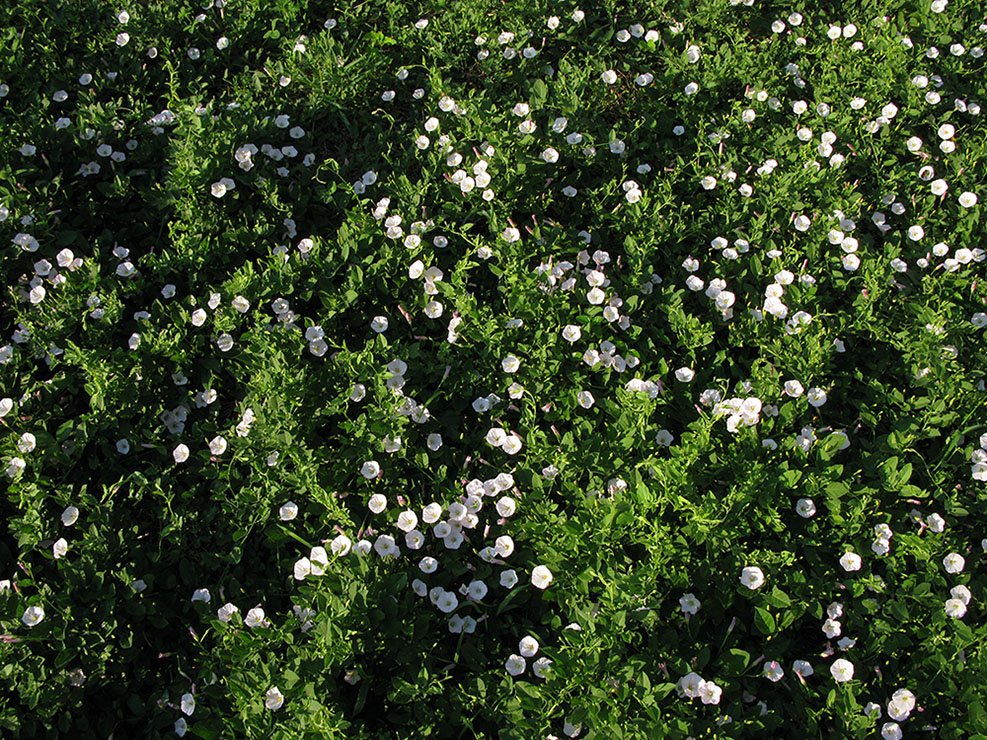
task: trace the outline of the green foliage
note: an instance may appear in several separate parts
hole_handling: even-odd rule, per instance
[[[901,724],[907,735],[931,724],[940,738],[987,737],[983,693],[987,444],[981,220],[987,141],[982,117],[985,21],[974,3],[862,3],[843,19],[777,3],[596,3],[577,21],[569,4],[442,0],[420,8],[405,2],[344,2],[333,10],[309,0],[182,3],[160,0],[126,8],[97,0],[66,3],[21,0],[1,10],[0,260],[6,287],[0,300],[0,456],[5,470],[0,545],[0,726],[9,737],[407,737],[762,738],[788,734],[866,738],[881,732],[897,689],[913,691],[919,707]],[[838,684],[829,670],[838,657],[854,663],[853,680]],[[692,673],[706,694],[686,696]]]

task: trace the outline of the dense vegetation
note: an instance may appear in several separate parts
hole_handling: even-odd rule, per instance
[[[0,9],[0,267],[0,447],[4,529],[0,538],[0,726],[9,737],[408,738],[987,737],[985,619],[987,536],[987,362],[983,230],[987,16],[981,3],[938,0],[845,3],[832,13],[803,2],[502,3],[495,0],[442,0],[421,6],[385,1],[208,0],[204,3],[17,0]]]

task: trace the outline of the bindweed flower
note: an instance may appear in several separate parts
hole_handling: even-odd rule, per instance
[[[275,711],[281,708],[285,700],[283,695],[279,689],[275,686],[266,691],[264,703],[266,708],[270,710]]]
[[[862,560],[860,556],[852,552],[846,552],[840,559],[840,564],[843,569],[848,572],[859,571],[862,565]]]
[[[537,640],[530,635],[527,635],[519,641],[519,651],[520,655],[526,658],[534,657],[538,652],[540,646]]]
[[[439,595],[435,602],[437,608],[444,613],[450,613],[458,607],[458,598],[455,593],[448,591],[443,591]]]
[[[793,673],[794,673],[802,678],[808,677],[814,674],[814,670],[811,664],[804,660],[797,659],[793,662],[792,669]]]
[[[36,626],[38,624],[44,619],[45,615],[43,606],[29,606],[22,615],[22,621],[25,626],[30,627]]]
[[[961,599],[947,599],[944,606],[946,615],[952,618],[958,619],[963,617],[967,610],[967,606]]]
[[[260,607],[254,607],[248,611],[244,619],[244,624],[247,626],[252,628],[260,626],[266,626],[265,611]]]
[[[506,660],[505,667],[508,673],[512,676],[517,676],[523,673],[526,668],[526,662],[524,658],[519,655],[513,654]]]
[[[191,716],[194,712],[196,704],[194,696],[190,693],[186,693],[181,696],[180,705],[181,711],[186,715]]]
[[[538,565],[533,570],[531,576],[532,585],[542,590],[546,589],[550,585],[554,578],[554,577],[550,570],[545,565]]]
[[[770,661],[764,664],[763,675],[771,681],[777,683],[784,675],[784,670],[780,663],[776,661]]]
[[[740,579],[742,584],[751,590],[755,590],[761,587],[765,583],[765,578],[761,569],[755,566],[748,566],[743,569]]]
[[[965,559],[959,554],[954,552],[947,555],[943,560],[943,566],[947,573],[954,574],[961,573],[965,566]]]
[[[888,722],[883,725],[881,729],[881,737],[885,740],[901,740],[903,733],[899,724],[895,722]]]
[[[515,570],[509,569],[501,572],[499,579],[499,582],[501,586],[508,589],[512,589],[518,582],[518,577]]]
[[[691,593],[687,593],[679,599],[680,608],[683,613],[690,615],[696,614],[700,610],[701,602]]]
[[[854,665],[848,660],[840,658],[834,661],[831,667],[831,673],[835,681],[842,683],[852,680],[854,673]]]
[[[712,681],[701,681],[698,690],[698,696],[701,700],[703,704],[710,705],[716,705],[720,703],[722,692],[722,688]]]
[[[61,514],[61,521],[64,526],[72,526],[77,520],[80,513],[78,508],[74,506],[67,506]]]

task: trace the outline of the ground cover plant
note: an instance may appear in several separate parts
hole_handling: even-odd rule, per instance
[[[987,448],[984,257],[986,12],[979,2],[932,0],[817,4],[723,0],[594,4],[442,0],[432,3],[217,0],[131,4],[18,0],[0,10],[0,256],[6,286],[0,299],[0,507],[0,726],[7,737],[385,738],[630,738],[899,737],[986,738]]]

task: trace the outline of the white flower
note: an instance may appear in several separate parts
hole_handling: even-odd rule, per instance
[[[834,679],[838,682],[846,682],[852,680],[854,673],[854,665],[848,660],[840,658],[834,661],[831,667],[831,673]]]
[[[965,566],[965,559],[959,554],[954,552],[947,555],[943,560],[943,566],[947,573],[954,574],[962,572]]]
[[[603,82],[609,85],[615,84],[617,80],[617,75],[615,71],[610,68],[602,73],[602,78]]]
[[[410,510],[405,510],[399,514],[397,522],[397,527],[404,532],[409,532],[417,526],[418,518],[414,512]]]
[[[751,590],[755,590],[764,584],[765,580],[762,570],[758,567],[754,566],[748,566],[743,569],[740,579],[742,584]]]
[[[211,595],[207,588],[201,588],[195,590],[191,598],[191,602],[201,601],[208,604],[211,600]]]
[[[794,673],[804,678],[808,677],[814,674],[814,670],[811,664],[808,661],[796,659],[793,663],[792,669]]]
[[[894,720],[899,721],[906,720],[915,707],[916,699],[914,693],[907,689],[899,689],[894,692],[887,708],[889,716]]]
[[[722,688],[717,685],[712,681],[702,681],[699,686],[698,691],[698,695],[704,705],[715,705],[720,703],[722,692]]]
[[[389,535],[379,535],[373,545],[374,550],[382,557],[399,557],[400,551],[395,542],[394,538]]]
[[[176,463],[183,463],[188,459],[190,452],[188,447],[184,444],[179,444],[173,451],[173,457]]]
[[[339,557],[342,557],[346,555],[351,551],[352,545],[352,541],[345,534],[340,534],[330,542],[330,549],[333,554]]]
[[[511,589],[518,583],[518,577],[515,570],[509,569],[501,572],[499,580],[501,586],[506,588]]]
[[[691,382],[696,374],[691,368],[683,367],[675,371],[675,376],[678,381],[686,383]]]
[[[862,563],[861,557],[855,553],[851,552],[846,552],[840,559],[840,564],[843,569],[848,572],[856,571],[860,570]]]
[[[233,614],[239,611],[238,607],[231,603],[227,603],[217,610],[217,616],[218,620],[224,623],[230,622]]]
[[[577,325],[569,324],[564,327],[562,331],[562,338],[569,342],[573,343],[581,338],[581,328]]]
[[[218,435],[209,442],[210,453],[217,456],[223,454],[226,450],[228,445],[226,439],[220,435]]]
[[[587,409],[591,408],[595,403],[595,399],[590,391],[583,390],[577,393],[577,401],[582,408]]]
[[[509,557],[514,551],[514,543],[512,538],[507,535],[500,535],[495,541],[495,552],[499,557],[504,558]]]
[[[771,681],[777,683],[784,675],[784,669],[778,661],[770,661],[764,664],[763,675]]]
[[[554,578],[554,577],[550,570],[545,565],[538,565],[533,570],[531,576],[531,583],[537,588],[544,590],[550,585]]]
[[[842,628],[841,624],[837,619],[829,618],[824,622],[822,630],[829,639],[840,636]]]
[[[61,520],[64,526],[71,526],[76,522],[79,516],[79,509],[74,506],[67,506],[61,514]]]
[[[65,538],[60,538],[53,543],[53,555],[54,559],[61,559],[67,552],[68,544]]]
[[[20,452],[24,453],[28,453],[34,450],[36,446],[36,436],[29,432],[25,432],[18,441],[17,446]]]
[[[967,610],[967,605],[960,599],[956,598],[952,598],[945,601],[945,612],[949,617],[958,619],[963,617]]]
[[[978,200],[977,195],[971,191],[966,191],[959,196],[959,204],[965,208],[969,208],[977,204]]]
[[[678,685],[682,693],[686,696],[692,698],[698,697],[702,686],[705,682],[696,672],[690,672],[678,680]]]
[[[702,603],[692,593],[688,593],[679,598],[680,607],[683,613],[693,615],[697,613]]]
[[[540,646],[537,640],[532,635],[527,635],[519,641],[519,653],[526,658],[534,657],[538,652]]]
[[[43,620],[45,615],[44,610],[42,606],[29,606],[22,615],[22,621],[27,627],[31,627],[35,626]]]
[[[470,600],[479,601],[483,599],[488,592],[488,588],[484,582],[479,580],[474,580],[467,586],[467,594]]]
[[[501,517],[510,517],[515,513],[517,505],[515,500],[508,496],[502,496],[496,503],[496,510]]]
[[[284,704],[284,696],[276,686],[269,689],[265,694],[264,704],[267,709],[274,711],[278,710]]]
[[[291,501],[289,501],[282,505],[279,510],[279,516],[282,521],[290,521],[296,518],[299,508],[297,504]]]
[[[361,467],[361,475],[365,478],[369,480],[375,479],[380,474],[381,470],[380,465],[375,461],[371,460],[363,463]]]
[[[952,598],[960,600],[965,605],[969,605],[971,598],[971,593],[968,587],[964,585],[957,585],[951,589],[950,594]]]
[[[444,613],[449,613],[455,610],[458,606],[458,598],[455,593],[448,591],[443,591],[438,597],[435,604],[438,609]]]
[[[520,359],[513,355],[508,355],[501,361],[502,368],[505,373],[514,373],[520,368]]]
[[[820,407],[826,403],[828,398],[826,393],[823,389],[816,387],[809,389],[806,396],[809,404],[817,408]]]
[[[881,735],[884,740],[901,740],[903,733],[898,723],[894,722],[888,722],[883,725],[881,729]]]
[[[526,668],[526,662],[524,658],[518,655],[514,654],[507,659],[505,666],[508,673],[512,676],[517,676],[524,672]]]
[[[265,611],[260,607],[254,607],[248,611],[244,620],[245,625],[252,628],[265,625]]]
[[[190,693],[184,693],[180,700],[180,707],[182,712],[190,717],[194,712],[196,704],[194,696]]]
[[[368,507],[373,513],[378,514],[382,512],[386,507],[386,497],[383,495],[378,493],[371,496],[368,503]]]
[[[512,455],[516,454],[521,450],[523,445],[522,441],[518,435],[512,432],[511,434],[507,435],[501,446],[501,449],[508,454]]]

